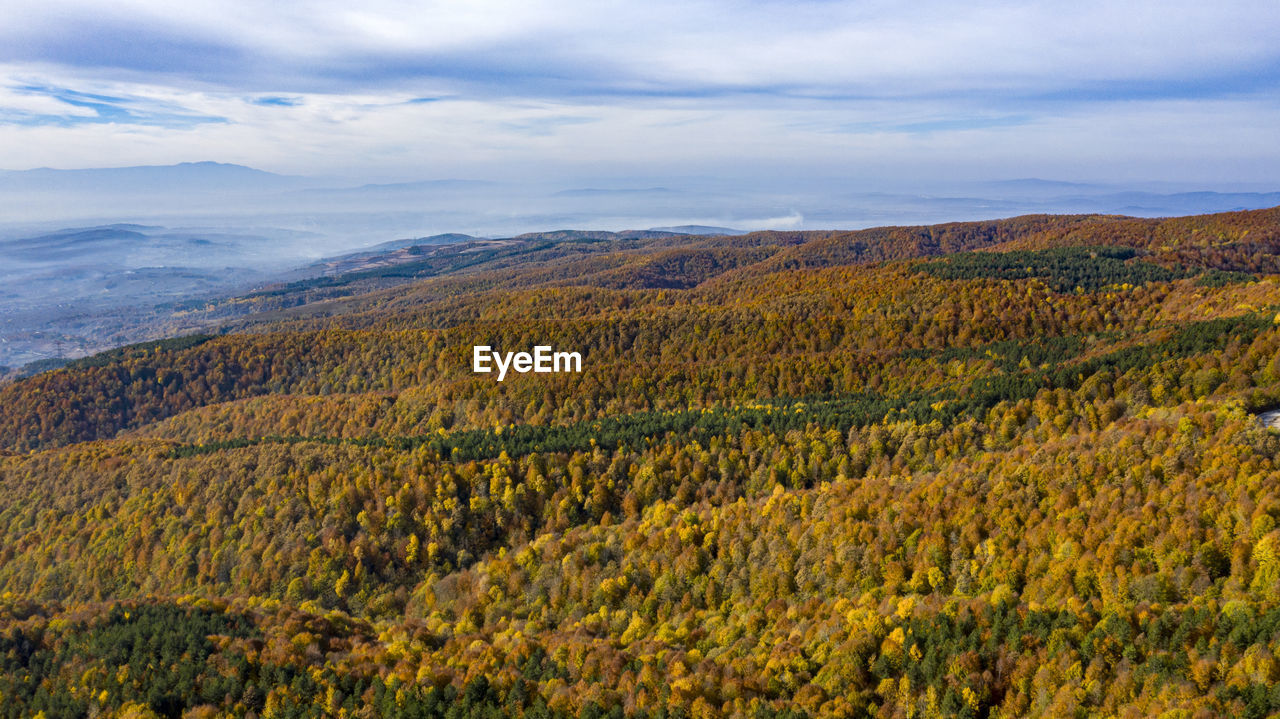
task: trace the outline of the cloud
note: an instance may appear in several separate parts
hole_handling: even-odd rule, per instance
[[[400,3],[386,0],[353,6],[337,1],[265,3],[200,0],[178,3],[132,1],[107,5],[86,0],[50,0],[39,5],[13,4],[0,12],[0,60],[173,78],[225,89],[300,92],[344,92],[434,84],[463,94],[512,97],[633,96],[698,97],[739,93],[785,97],[869,96],[896,97],[954,92],[1071,93],[1084,88],[1152,83],[1170,93],[1203,90],[1213,78],[1232,76],[1275,87],[1280,52],[1273,40],[1280,25],[1280,6],[1270,2],[1105,2],[959,3],[929,0],[908,5],[878,1],[847,3],[712,2],[661,0],[645,4],[552,0]]]
[[[0,5],[0,89],[0,166],[161,163],[212,158],[294,173],[353,171],[371,180],[559,174],[568,177],[661,173],[862,176],[922,174],[1111,176],[1123,157],[1129,173],[1205,172],[1274,178],[1280,151],[1274,132],[1280,76],[1280,4],[1256,1],[1028,2],[777,2],[769,0],[657,0],[647,3],[576,0],[439,2],[190,0],[174,3],[155,0],[48,0]]]
[[[802,227],[804,223],[804,218],[802,214],[793,210],[788,214],[784,216],[754,219],[733,220],[738,228],[744,231],[794,229]]]
[[[90,108],[71,105],[45,93],[37,93],[18,87],[0,87],[0,121],[14,122],[24,118],[79,116],[85,118],[95,117],[97,113]]]
[[[977,116],[960,114],[946,117],[933,117],[910,120],[879,121],[847,123],[831,129],[831,131],[860,134],[889,133],[924,134],[928,133],[976,130],[1004,127],[1014,127],[1027,124],[1032,121],[1028,115]]]
[[[226,122],[225,118],[194,113],[178,105],[140,97],[117,97],[37,84],[28,84],[9,88],[0,94],[0,123],[27,125],[56,125],[67,126],[87,123],[150,126],[173,128],[184,128],[205,123]]]
[[[576,116],[547,116],[543,115],[500,123],[501,128],[522,134],[534,136],[545,136],[553,134],[563,128],[589,123],[596,122],[596,118]]]

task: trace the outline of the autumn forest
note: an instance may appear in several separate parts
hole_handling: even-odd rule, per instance
[[[1265,717],[1280,714],[1280,434],[1259,418],[1280,405],[1280,208],[1172,219],[1063,215],[846,232],[762,232],[730,237],[567,235],[416,251],[398,265],[282,285],[196,308],[221,323],[208,332],[120,348],[0,385],[0,717],[499,717],[657,719],[881,717]],[[470,371],[473,345],[520,352],[541,344],[582,353],[581,373],[485,375]]]

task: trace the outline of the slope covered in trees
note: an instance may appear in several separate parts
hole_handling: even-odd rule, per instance
[[[1140,715],[1266,717],[1280,709],[1280,438],[1254,415],[1280,405],[1280,211],[1185,218],[1045,217],[848,233],[760,233],[732,238],[530,238],[474,254],[432,256],[419,277],[402,264],[398,282],[362,276],[243,300],[259,308],[222,332],[123,348],[0,387],[0,716],[833,717]],[[542,343],[583,353],[581,374],[474,375],[469,364],[473,344],[520,351]]]

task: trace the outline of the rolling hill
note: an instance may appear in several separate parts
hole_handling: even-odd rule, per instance
[[[0,388],[0,716],[258,716],[551,717],[1272,716],[1280,705],[1280,435],[1257,418],[1280,405],[1280,208],[1178,218],[1031,215],[1008,220],[866,230],[709,235],[557,233],[386,249],[396,256],[210,304],[206,332],[114,349]],[[519,352],[541,345],[582,353],[582,372],[492,376],[471,371],[474,345]]]

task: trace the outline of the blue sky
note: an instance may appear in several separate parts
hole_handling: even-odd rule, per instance
[[[93,167],[217,160],[291,174],[332,175],[374,182],[449,177],[575,178],[696,176],[863,177],[875,182],[1036,177],[1091,181],[1280,182],[1280,2],[1249,2],[913,2],[541,2],[203,2],[44,0],[0,6],[0,168]]]

